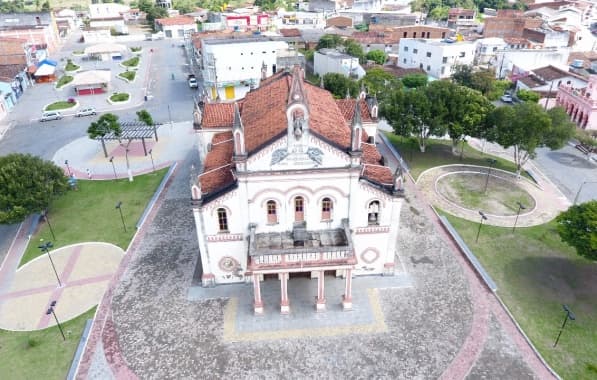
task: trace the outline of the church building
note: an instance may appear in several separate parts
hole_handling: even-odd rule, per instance
[[[202,168],[192,175],[192,207],[199,245],[203,287],[242,282],[253,282],[254,312],[261,315],[264,309],[261,293],[261,281],[280,281],[280,313],[290,313],[293,299],[288,299],[288,288],[293,286],[292,278],[308,276],[319,283],[314,298],[314,309],[324,311],[328,302],[341,303],[344,309],[352,309],[352,278],[359,275],[393,275],[398,258],[396,250],[401,207],[403,202],[403,178],[401,172],[394,172],[387,166],[375,146],[378,106],[376,98],[367,96],[363,90],[358,99],[336,99],[327,91],[305,81],[303,70],[296,66],[292,71],[280,72],[262,81],[259,88],[251,90],[243,99],[233,103],[200,103],[196,105],[194,117],[199,134]],[[326,300],[325,282],[331,275],[344,280],[344,294],[341,300]]]

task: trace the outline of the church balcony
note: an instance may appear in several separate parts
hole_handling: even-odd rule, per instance
[[[255,234],[255,225],[250,225],[249,248],[249,261],[248,270],[252,272],[262,272],[282,270],[295,271],[306,271],[312,268],[348,268],[356,264],[356,259],[347,220],[343,220],[343,228],[309,231],[305,229],[304,223],[295,224],[293,230],[276,233],[267,233]]]

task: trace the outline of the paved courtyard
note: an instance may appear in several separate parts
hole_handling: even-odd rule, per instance
[[[393,279],[371,277],[362,279],[361,296],[354,312],[337,312],[334,308],[332,284],[328,297],[329,311],[318,315],[308,300],[311,283],[305,279],[290,279],[289,288],[297,293],[290,295],[292,316],[281,316],[276,307],[278,281],[266,281],[270,307],[265,317],[254,317],[250,310],[251,292],[240,285],[238,293],[213,298],[200,289],[192,288],[194,271],[198,257],[196,235],[189,204],[188,169],[193,159],[191,154],[179,169],[137,244],[130,252],[127,268],[110,291],[112,302],[101,305],[97,325],[104,328],[94,339],[94,332],[79,368],[79,378],[148,378],[152,379],[219,378],[390,378],[394,379],[529,378],[551,378],[550,374],[539,361],[492,294],[486,290],[436,225],[432,215],[411,183],[404,205],[398,242],[400,258],[395,258],[405,270]],[[330,319],[337,319],[337,325],[346,327],[323,334]],[[388,286],[386,281],[394,281],[394,286]],[[358,326],[374,326],[364,330]]]

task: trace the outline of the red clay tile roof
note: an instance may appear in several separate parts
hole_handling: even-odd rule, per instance
[[[193,17],[187,16],[175,16],[177,17],[162,18],[155,20],[157,23],[164,26],[183,25],[195,24],[195,20]]]
[[[344,118],[349,125],[352,121],[354,113],[354,108],[356,103],[356,99],[337,99],[336,102]],[[372,122],[373,120],[368,106],[365,100],[359,98],[359,103],[361,115],[361,120],[364,122]]]
[[[290,28],[286,29],[280,29],[279,32],[282,36],[287,37],[301,37],[301,33],[300,33],[299,29],[295,28]]]
[[[231,164],[233,151],[232,132],[216,133],[212,139],[212,149],[206,156],[204,164],[203,174],[199,177],[202,192],[206,193],[210,193],[233,183],[234,179],[231,172],[232,168]]]
[[[209,103],[205,105],[203,116],[202,125],[202,129],[213,128],[218,128],[231,127],[233,120],[233,112],[234,108],[233,103]]]
[[[267,81],[263,81],[258,89],[249,92],[243,100],[240,111],[245,135],[245,145],[249,155],[286,133],[287,129],[286,109],[292,81],[292,73],[284,72]],[[346,115],[351,109],[353,114],[356,100],[336,101],[329,92],[306,82],[302,82],[309,110],[309,127],[313,134],[320,137],[345,152],[350,148],[351,132],[347,118],[352,121],[352,115]],[[210,172],[208,171],[232,163],[233,147],[232,140],[218,145],[218,143],[232,138],[231,132],[217,133],[212,140],[212,150],[206,155],[204,173],[209,173],[201,176],[202,192],[212,192],[227,186],[235,181],[228,167]],[[373,144],[364,143],[362,147],[363,153],[362,158],[365,165],[363,176],[373,182],[384,184],[392,184],[392,171],[387,167],[378,166],[381,162],[382,157]],[[232,103],[209,103],[205,105],[202,128],[232,127],[234,108]],[[362,120],[372,120],[364,100],[359,100]],[[367,141],[368,136],[363,132],[363,141]]]

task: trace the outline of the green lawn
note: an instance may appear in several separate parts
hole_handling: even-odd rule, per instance
[[[77,65],[71,62],[73,61],[69,60],[68,61],[65,67],[65,71],[75,71],[79,69],[81,67]]]
[[[0,379],[65,379],[69,369],[85,325],[86,321],[94,316],[95,307],[76,318],[62,324],[63,329],[68,336],[64,342],[57,326],[51,327],[43,330],[28,332],[17,332],[0,330]]]
[[[136,72],[134,71],[125,71],[127,72],[123,72],[117,75],[119,75],[119,76],[126,79],[130,81],[133,81],[136,75]]]
[[[74,76],[65,75],[61,76],[57,83],[56,87],[59,88],[60,88],[71,82],[74,78],[72,77]]]
[[[483,225],[478,243],[474,242],[479,225],[444,213],[498,285],[498,293],[542,355],[557,373],[565,379],[597,379],[597,291],[597,264],[577,256],[574,250],[560,241],[555,222],[528,228],[517,228],[514,234],[510,228],[502,228]],[[561,304],[567,304],[576,316],[575,322],[569,320],[556,349],[553,345],[565,316]]]
[[[135,67],[139,65],[140,58],[137,56],[134,57],[128,60],[122,62],[122,65],[129,67]]]
[[[58,101],[50,104],[46,106],[45,111],[61,110],[66,109],[72,108],[77,105],[76,104],[75,102],[62,101]]]
[[[430,139],[426,148],[426,152],[421,153],[419,149],[418,144],[414,144],[407,139],[390,133],[385,133],[388,138],[400,153],[409,166],[411,175],[416,179],[423,171],[436,166],[452,164],[468,164],[473,165],[488,166],[487,158],[493,158],[498,160],[494,167],[500,169],[515,172],[517,167],[510,161],[490,155],[484,154],[465,143],[464,148],[464,152],[462,161],[459,155],[452,155],[452,143],[448,140],[444,140]],[[459,153],[461,147],[459,144]]]
[[[130,47],[130,50],[133,52],[140,52],[142,51],[142,47],[140,46],[136,47]]]
[[[128,100],[130,96],[128,93],[116,93],[111,96],[110,95],[110,100],[114,102],[120,102]]]
[[[22,265],[40,255],[42,251],[38,248],[40,239],[53,242],[55,248],[70,244],[89,241],[109,242],[126,249],[135,231],[135,225],[168,169],[167,168],[148,174],[135,177],[133,182],[124,179],[105,181],[94,181],[78,180],[78,191],[70,191],[53,202],[50,207],[48,217],[57,239],[52,238],[51,232],[46,223],[42,223],[37,233],[33,235],[20,263]],[[122,201],[122,210],[127,230],[124,232],[119,212],[115,207],[117,201]]]

